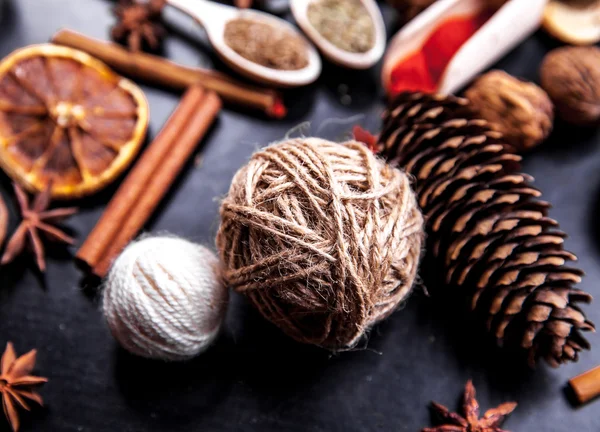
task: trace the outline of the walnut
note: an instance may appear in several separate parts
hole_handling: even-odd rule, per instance
[[[526,151],[536,146],[547,138],[552,130],[554,117],[553,110],[553,105],[547,94],[539,87],[533,83],[520,80],[502,71],[492,71],[480,77],[464,94],[472,103],[473,109],[484,119],[490,122],[495,129],[504,134],[507,141],[519,151]]]
[[[546,55],[541,67],[541,84],[553,100],[559,115],[563,120],[576,125],[592,125],[600,123],[600,49],[596,47],[564,47],[552,51]]]

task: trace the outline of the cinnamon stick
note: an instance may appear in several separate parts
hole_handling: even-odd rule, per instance
[[[147,184],[158,169],[160,164],[175,143],[176,138],[187,124],[197,106],[205,96],[205,92],[200,86],[193,86],[184,96],[178,106],[154,141],[145,151],[138,162],[124,181],[106,209],[104,214],[78,252],[77,257],[93,268],[102,258],[109,244],[114,238],[120,226],[116,221],[123,221],[132,210]]]
[[[569,381],[570,386],[574,392],[580,404],[583,404],[599,396],[600,396],[600,366],[597,367],[574,378]]]
[[[141,80],[151,84],[162,86],[178,91],[183,91],[188,87],[198,83],[207,89],[215,91],[225,102],[230,104],[262,111],[271,117],[280,119],[286,116],[287,110],[279,93],[273,90],[249,85],[238,81],[222,73],[195,67],[189,67],[174,63],[161,57],[140,52],[131,52],[116,44],[92,38],[68,29],[62,29],[51,38],[53,43],[70,47],[83,51],[99,59],[120,73],[132,78]]]
[[[120,252],[135,236],[143,227],[154,211],[210,126],[221,108],[220,98],[213,92],[204,91],[200,86],[192,86],[185,94],[180,104],[171,116],[162,130],[137,163],[112,199],[109,205],[99,221],[77,253],[77,259],[97,276],[104,277],[113,261]]]

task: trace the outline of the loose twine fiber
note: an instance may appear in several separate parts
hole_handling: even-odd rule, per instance
[[[220,277],[218,258],[209,249],[180,238],[168,237],[147,237],[129,245],[115,261],[106,280],[103,298],[103,311],[113,336],[126,350],[143,357],[172,361],[192,358],[206,349],[216,337],[226,312],[228,292]]]
[[[410,293],[418,266],[423,236],[423,220],[407,175],[376,158],[364,145],[354,142],[339,144],[315,138],[303,138],[290,140],[269,146],[253,155],[250,162],[235,174],[230,190],[221,207],[221,224],[217,237],[217,246],[223,263],[225,280],[237,291],[246,294],[262,315],[296,340],[333,349],[352,348],[370,326],[389,315]]]

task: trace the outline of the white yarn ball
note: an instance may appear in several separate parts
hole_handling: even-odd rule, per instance
[[[217,336],[226,312],[229,291],[222,283],[218,273],[219,262],[214,253],[206,248],[177,237],[147,237],[129,245],[115,261],[108,275],[103,296],[103,310],[112,334],[125,349],[141,357],[166,360],[185,360],[193,357],[204,351]]]

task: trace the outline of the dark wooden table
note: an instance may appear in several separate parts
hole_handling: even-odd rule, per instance
[[[368,348],[336,355],[294,343],[265,321],[239,296],[233,297],[222,337],[208,353],[187,364],[165,364],[136,358],[120,350],[111,337],[101,315],[96,286],[88,283],[72,262],[72,251],[51,251],[46,278],[36,275],[28,258],[0,270],[0,345],[11,339],[20,353],[35,347],[39,349],[38,371],[51,379],[42,391],[47,407],[24,417],[23,431],[55,432],[210,431],[325,431],[329,432],[416,431],[430,423],[427,405],[432,398],[455,408],[466,380],[473,377],[483,409],[511,399],[521,404],[505,427],[516,432],[544,431],[595,432],[600,431],[599,403],[574,410],[563,393],[568,378],[600,363],[599,338],[591,336],[595,349],[582,355],[581,362],[552,371],[544,366],[533,372],[514,364],[464,322],[462,311],[437,303],[416,292],[406,307],[371,332]],[[255,149],[281,138],[295,126],[307,120],[312,124],[303,133],[341,140],[356,122],[376,130],[383,105],[377,70],[362,73],[348,72],[327,64],[319,84],[286,95],[293,112],[287,120],[277,123],[251,113],[226,110],[147,228],[152,232],[168,231],[212,246],[218,223],[218,199],[226,193],[233,175]],[[526,159],[525,170],[536,177],[536,183],[555,206],[551,213],[570,236],[566,246],[578,255],[587,275],[581,287],[600,298],[600,236],[597,219],[600,206],[600,153],[597,131],[578,131],[559,125],[551,140]],[[106,37],[111,21],[111,2],[104,0],[7,0],[0,26],[0,56],[20,47],[47,41],[56,30],[65,26],[98,37]],[[166,15],[173,31],[164,49],[167,57],[189,64],[222,67],[212,56],[197,25],[172,10]],[[541,33],[529,39],[500,63],[499,67],[535,81],[542,56],[556,44]],[[81,203],[82,212],[68,222],[81,240],[90,232],[117,185]],[[178,95],[145,86],[151,109],[150,137],[155,135],[177,103]],[[16,225],[15,206],[8,181],[3,175],[0,186],[13,214],[11,229]],[[586,309],[591,319],[600,324],[600,310],[596,304]],[[385,8],[390,24],[395,16]],[[0,430],[9,430],[1,420]]]

